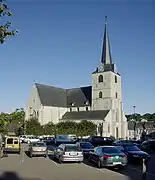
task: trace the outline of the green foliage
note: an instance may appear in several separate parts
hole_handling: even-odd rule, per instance
[[[43,126],[43,134],[46,135],[54,135],[55,134],[55,130],[56,126],[51,122]]]
[[[56,125],[56,133],[59,134],[77,134],[75,135],[80,136],[94,135],[96,134],[96,130],[97,128],[95,124],[89,121],[83,120],[85,121],[81,121],[80,123],[72,122],[74,121],[69,121],[61,122]]]
[[[11,25],[11,22],[7,22],[9,21],[5,22],[2,24],[0,24],[0,44],[3,44],[5,41],[7,37],[13,36],[17,34],[18,32],[15,30],[9,30]],[[0,18],[4,17],[5,16],[12,16],[12,13],[10,12],[8,7],[6,3],[4,3],[4,0],[0,0]]]
[[[89,121],[84,120],[82,121],[78,124],[78,135],[80,136],[95,135],[96,133],[97,127],[94,123]]]
[[[77,134],[77,126],[78,126],[76,122],[71,121],[68,121],[64,122],[59,122],[56,126],[56,133],[59,134]]]
[[[142,115],[140,114],[135,113],[137,114],[133,115],[135,114],[127,115],[126,116],[128,121],[132,119],[136,120],[137,121],[141,121],[142,119],[146,119],[148,121],[155,121],[155,113],[152,114],[148,113]]]
[[[9,114],[5,113],[1,113],[0,116],[0,132],[2,133],[6,133],[7,131],[7,127],[9,123]]]
[[[33,118],[25,122],[26,130],[26,134],[31,135],[42,135],[43,133],[43,128],[40,124],[37,119]]]
[[[11,123],[16,126],[15,132],[16,130],[16,132],[20,131],[18,129],[19,127],[23,127],[24,117],[25,119],[25,114],[24,109],[20,108],[22,109],[17,109],[13,112],[9,114],[7,113],[1,113],[0,116],[0,131],[1,133],[5,133],[8,132],[9,129],[8,128],[10,124]],[[20,130],[23,131],[23,130],[24,129]]]

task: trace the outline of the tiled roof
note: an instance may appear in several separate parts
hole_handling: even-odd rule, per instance
[[[63,115],[62,120],[102,120],[100,119],[104,120],[104,119],[107,115],[109,111],[110,110],[98,110],[94,111],[79,111],[67,112]]]

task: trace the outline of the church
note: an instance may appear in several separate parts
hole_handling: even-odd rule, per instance
[[[102,136],[113,136],[116,138],[124,138],[128,137],[128,125],[127,120],[123,111],[122,97],[121,76],[117,70],[116,64],[113,63],[110,48],[110,44],[108,34],[107,23],[106,19],[104,34],[102,52],[101,59],[98,66],[94,72],[92,72],[92,85],[90,86],[75,88],[67,89],[56,87],[49,85],[35,83],[32,88],[26,107],[25,111],[26,115],[26,121],[33,117],[37,118],[41,125],[46,124],[50,122],[57,123],[63,121],[72,121],[79,122],[83,120],[91,121],[97,125],[97,131],[99,136],[99,127],[102,127]]]

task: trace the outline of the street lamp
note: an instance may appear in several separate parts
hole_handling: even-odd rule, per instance
[[[134,139],[136,139],[136,115],[135,110],[136,106],[135,105],[133,106],[134,112],[134,119],[133,117],[134,121]]]

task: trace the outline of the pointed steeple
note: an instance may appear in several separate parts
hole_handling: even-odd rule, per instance
[[[105,64],[103,65],[112,64],[112,60],[110,48],[110,44],[108,35],[107,24],[107,16],[105,16],[105,29],[104,34],[103,45],[102,52],[101,63]]]

